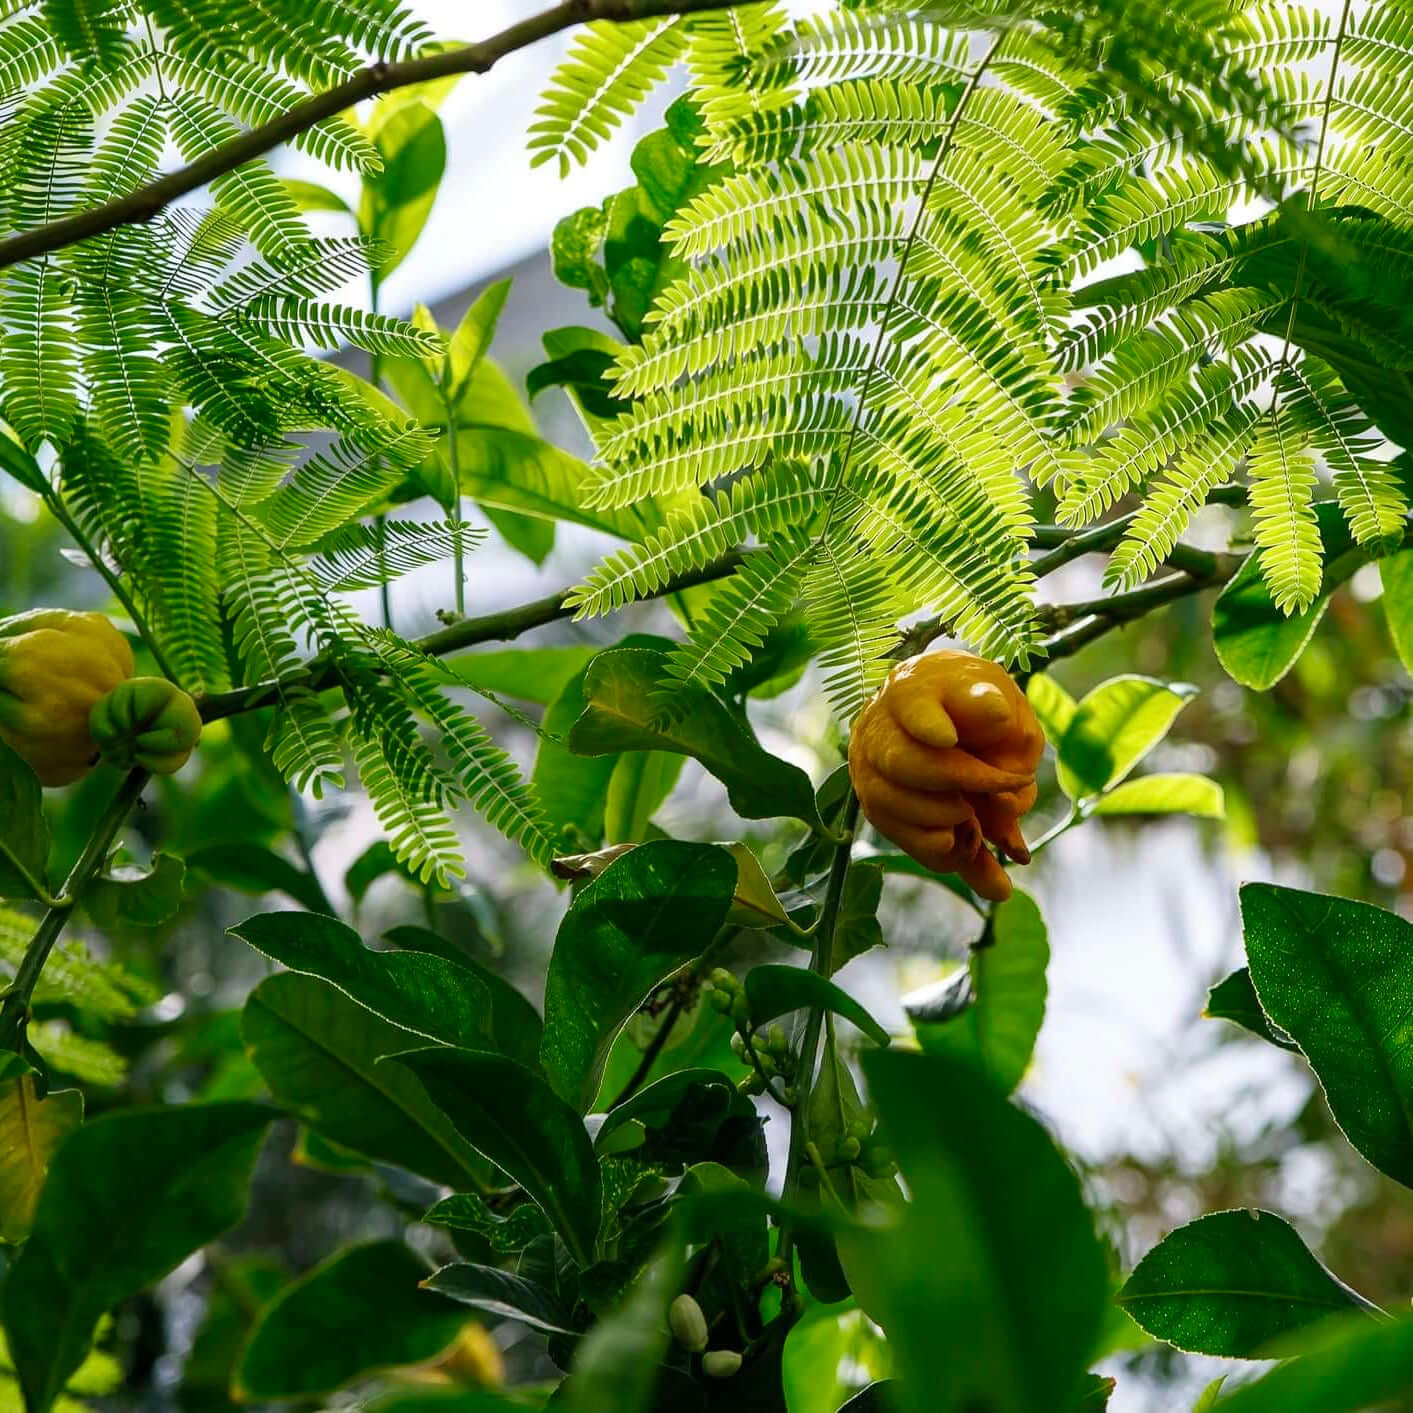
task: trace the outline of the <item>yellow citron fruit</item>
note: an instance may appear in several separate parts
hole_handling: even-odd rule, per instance
[[[998,664],[962,651],[946,650],[913,657],[898,665],[855,722],[850,741],[848,769],[864,815],[879,833],[935,872],[957,873],[982,897],[1000,902],[1010,896],[1012,886],[1003,866],[986,845],[994,845],[1005,859],[1026,864],[1030,856],[1018,823],[1036,800],[1035,770],[1045,747],[1043,733],[1025,694]]]
[[[133,674],[134,658],[126,639],[100,614],[43,608],[0,621],[0,738],[29,764],[45,787],[57,787],[76,782],[98,762],[98,751],[90,733],[89,718],[93,704]]]
[[[136,677],[123,682],[93,704],[89,718],[89,731],[105,760],[123,769],[140,766],[155,774],[173,774],[184,766],[201,738],[202,722],[199,710],[190,695],[166,678]]]

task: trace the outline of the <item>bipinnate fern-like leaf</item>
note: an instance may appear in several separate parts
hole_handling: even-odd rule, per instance
[[[801,461],[820,498],[809,522],[774,527],[670,661],[673,683],[716,682],[750,652],[774,619],[801,598],[842,713],[863,701],[900,616],[930,607],[979,650],[1024,663],[1030,646],[1029,486],[1052,489],[1063,521],[1081,526],[1135,495],[1142,502],[1112,558],[1107,582],[1129,588],[1158,569],[1216,485],[1247,479],[1261,569],[1282,608],[1303,609],[1320,589],[1313,501],[1333,493],[1361,544],[1401,535],[1409,509],[1373,419],[1349,384],[1368,385],[1370,364],[1406,368],[1413,297],[1413,141],[1404,111],[1413,19],[1397,0],[1342,7],[1337,17],[1271,0],[1241,5],[1090,2],[1061,12],[1021,0],[913,5],[901,0],[787,24],[765,6],[687,24],[690,92],[718,178],[668,220],[664,237],[686,268],[654,301],[641,342],[619,356],[613,392],[632,404],[601,437],[592,500],[607,506],[703,486],[705,507],[605,562],[577,592],[581,608],[599,612],[656,588],[705,551],[755,543],[711,488],[769,477],[780,463]],[[1266,208],[1240,225],[1225,220],[1246,201]]]

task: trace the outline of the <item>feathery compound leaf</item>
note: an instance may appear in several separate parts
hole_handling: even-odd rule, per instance
[[[567,174],[573,162],[582,163],[643,101],[685,49],[687,38],[682,21],[676,15],[624,24],[596,23],[582,28],[567,59],[557,70],[529,133],[533,166],[557,159],[562,176]]]
[[[566,600],[580,618],[610,613],[636,598],[656,594],[672,579],[722,557],[753,534],[766,538],[796,526],[808,527],[823,502],[819,491],[799,464],[786,463],[736,481],[729,490],[714,496],[707,495],[671,517],[664,529],[606,559]]]
[[[345,592],[378,587],[422,567],[472,552],[486,539],[487,530],[457,522],[432,523],[386,520],[378,527],[355,523],[341,528],[321,541],[318,554],[305,567],[324,591]]]

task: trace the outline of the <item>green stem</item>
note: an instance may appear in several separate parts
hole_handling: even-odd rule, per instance
[[[815,1007],[807,1012],[803,1038],[797,1061],[794,1087],[798,1098],[794,1110],[782,1191],[782,1199],[788,1203],[795,1195],[809,1140],[807,1116],[816,1076],[816,1064],[824,1017],[822,1008]],[[810,968],[819,975],[828,978],[841,905],[851,857],[853,839],[860,812],[858,797],[850,790],[841,823],[844,840],[835,848],[818,930],[814,939]],[[783,1225],[778,1253],[789,1271],[794,1241],[793,1228]]]
[[[630,1078],[606,1110],[611,1112],[619,1107],[635,1094],[643,1085],[664,1048],[685,1007],[687,991],[683,988],[675,996],[664,1014],[662,1021],[644,1052],[638,1065]]]
[[[384,627],[391,631],[393,627],[391,592],[388,574],[387,551],[387,518],[385,513],[379,513],[375,519],[375,529],[379,583],[380,609]],[[379,353],[373,352],[369,355],[369,381],[375,389],[382,392],[382,361]],[[376,267],[369,270],[370,310],[375,317],[379,311],[380,281]]]
[[[30,1014],[30,1002],[45,963],[86,888],[102,866],[115,836],[150,778],[147,771],[139,767],[128,773],[116,795],[95,824],[84,848],[65,881],[61,895],[47,908],[20,962],[14,978],[0,1002],[0,1050],[21,1051]]]
[[[447,418],[449,431],[448,452],[452,481],[452,491],[450,513],[453,535],[454,607],[458,620],[465,614],[464,553],[461,539],[462,511],[461,476],[457,426],[453,408],[447,402]]]

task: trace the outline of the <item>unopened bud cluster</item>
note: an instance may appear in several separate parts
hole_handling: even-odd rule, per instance
[[[796,1060],[784,1028],[778,1022],[756,1030],[752,1027],[749,1002],[743,985],[737,977],[722,967],[711,972],[709,1003],[722,1013],[730,1016],[737,1027],[731,1041],[733,1052],[752,1069],[737,1085],[739,1092],[751,1096],[764,1094],[769,1081],[778,1077],[784,1087],[777,1093],[788,1105],[796,1102],[797,1094],[793,1084]]]
[[[826,1167],[850,1165],[858,1168],[870,1178],[885,1180],[897,1175],[897,1166],[891,1151],[868,1119],[861,1118],[849,1121],[840,1137],[819,1139],[817,1144],[820,1156]]]

